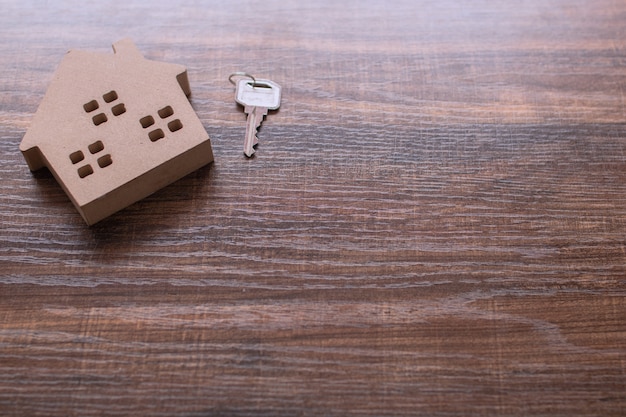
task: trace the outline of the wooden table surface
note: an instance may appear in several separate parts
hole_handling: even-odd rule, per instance
[[[433,1],[378,1],[144,2],[0,2],[0,416],[277,416],[626,415],[626,4],[623,0]],[[216,161],[94,226],[87,227],[49,171],[31,174],[18,148],[60,60],[69,48],[111,53],[111,43],[130,36],[147,58],[187,66],[193,105],[211,139]],[[248,160],[242,153],[246,117],[236,103],[228,75],[241,70],[283,85],[283,106],[262,124],[256,157]]]

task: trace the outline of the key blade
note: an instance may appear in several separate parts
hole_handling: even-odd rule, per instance
[[[237,82],[236,102],[244,106],[252,106],[263,107],[273,111],[280,107],[281,95],[281,86],[272,81],[258,79],[254,81],[246,79],[242,79]]]
[[[254,146],[258,144],[258,137],[256,136],[257,130],[261,124],[265,115],[267,114],[268,109],[263,107],[249,106],[245,106],[244,110],[247,115],[245,139],[244,144],[244,153],[247,157],[251,157],[255,152]]]

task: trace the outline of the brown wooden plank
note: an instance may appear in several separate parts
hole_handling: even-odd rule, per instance
[[[0,415],[65,415],[291,416],[296,415],[471,415],[618,416],[626,414],[626,60],[626,3],[608,0],[498,2],[488,1],[299,2],[282,0],[257,3],[131,2],[70,5],[4,2],[0,16],[0,182]],[[187,66],[193,105],[211,138],[215,162],[92,227],[87,227],[49,172],[30,173],[17,148],[63,54],[72,48],[110,52],[110,44],[128,35],[148,58]],[[281,109],[269,115],[260,130],[257,155],[249,161],[241,153],[246,118],[236,104],[228,75],[240,70],[278,82],[284,88]]]

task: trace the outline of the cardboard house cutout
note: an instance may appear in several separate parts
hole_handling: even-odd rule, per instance
[[[32,171],[47,167],[63,188],[86,222],[91,225],[213,161],[213,156],[209,137],[189,102],[190,88],[186,70],[183,66],[144,59],[131,40],[125,39],[113,44],[114,55],[72,50],[63,58],[26,134],[19,147]]]

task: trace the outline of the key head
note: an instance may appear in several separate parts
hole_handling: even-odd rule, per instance
[[[275,110],[280,107],[281,95],[281,86],[269,80],[256,79],[255,81],[247,79],[242,79],[237,82],[236,97],[236,102],[244,106],[260,107],[269,109],[270,110]]]

